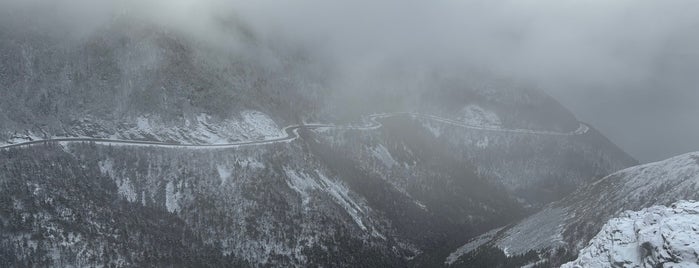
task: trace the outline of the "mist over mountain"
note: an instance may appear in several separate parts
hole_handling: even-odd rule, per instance
[[[543,89],[562,101],[585,121],[593,123],[616,140],[624,149],[643,161],[657,160],[699,148],[694,137],[699,133],[692,120],[697,111],[693,101],[698,99],[694,71],[699,61],[696,49],[699,39],[692,34],[699,26],[697,2],[687,0],[664,2],[652,0],[634,1],[548,1],[436,1],[428,3],[417,1],[366,1],[334,2],[307,0],[280,3],[276,1],[222,1],[218,0],[138,1],[30,1],[4,0],[2,4],[3,25],[21,31],[42,29],[64,39],[84,38],[117,20],[126,20],[136,24],[151,23],[168,30],[189,36],[198,42],[259,56],[259,47],[251,50],[246,37],[230,34],[236,31],[254,35],[256,45],[272,46],[261,50],[290,49],[299,53],[312,51],[312,62],[319,68],[334,72],[319,74],[333,82],[325,88],[343,89],[351,95],[365,95],[383,86],[404,88],[419,82],[373,75],[387,69],[408,68],[415,73],[405,74],[412,78],[439,67],[460,74],[465,67],[481,69]],[[256,61],[274,65],[279,59],[259,57]],[[660,107],[648,114],[648,106]],[[619,120],[627,123],[622,127]]]
[[[694,66],[693,37],[685,34],[697,26],[693,1],[677,1],[663,5],[656,1],[581,2],[539,1],[368,1],[336,2],[320,1],[126,0],[70,1],[2,0],[0,10],[0,267],[88,267],[196,266],[225,267],[425,267],[457,266],[548,267],[572,261],[607,221],[622,212],[691,199],[695,155],[690,154],[659,163],[635,167],[641,161],[691,149],[693,136],[676,134],[679,127],[693,134],[693,77],[680,66]],[[686,64],[675,65],[680,55],[686,55]],[[667,114],[683,111],[669,122]],[[653,129],[640,132],[639,124]]]

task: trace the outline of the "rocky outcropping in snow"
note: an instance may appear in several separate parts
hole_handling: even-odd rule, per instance
[[[539,253],[541,259],[548,261],[551,266],[556,266],[574,259],[578,252],[585,247],[610,219],[624,214],[629,210],[638,210],[659,205],[668,206],[680,200],[699,200],[699,151],[671,158],[666,160],[633,167],[619,171],[604,178],[581,188],[562,200],[549,204],[540,211],[513,225],[505,228],[487,242],[482,243],[482,247],[497,248],[509,257],[521,256],[531,251]],[[478,255],[478,249],[467,252],[461,252],[461,261],[469,255]],[[479,256],[470,256],[471,259],[479,259]]]
[[[591,241],[588,246],[581,251],[578,258],[574,261],[563,265],[562,268],[595,267],[699,267],[699,202],[689,201],[681,201],[669,207],[656,206],[636,212],[629,211],[617,218],[611,219]]]

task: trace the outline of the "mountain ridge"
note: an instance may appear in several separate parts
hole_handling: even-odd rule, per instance
[[[607,220],[627,210],[639,210],[656,205],[668,206],[680,200],[696,200],[699,196],[696,191],[699,186],[699,153],[693,152],[657,162],[631,167],[614,173],[577,190],[569,196],[548,205],[539,212],[519,222],[500,231],[494,236],[481,242],[480,247],[496,247],[510,256],[525,254],[532,251],[542,256],[543,260],[553,266],[562,264],[573,259],[577,253],[600,229]],[[541,228],[542,224],[549,227]],[[470,254],[477,254],[474,250]]]

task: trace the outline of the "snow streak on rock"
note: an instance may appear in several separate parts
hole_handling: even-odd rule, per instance
[[[367,230],[367,228],[363,222],[361,214],[363,214],[367,208],[361,206],[350,196],[349,191],[345,186],[328,178],[318,170],[315,171],[315,175],[298,172],[289,168],[284,168],[285,172],[288,178],[287,182],[290,188],[296,191],[301,196],[303,206],[308,208],[311,200],[313,191],[322,191],[332,196],[336,203],[340,205],[349,215],[358,226],[363,230]]]
[[[177,191],[176,187],[175,189],[175,184],[171,181],[167,183],[165,191],[166,191],[166,196],[165,203],[167,211],[172,213],[176,213],[180,211],[180,206],[179,202],[181,197],[181,193]]]
[[[391,155],[389,151],[383,145],[379,144],[379,145],[373,148],[372,147],[372,152],[373,156],[382,162],[389,169],[395,165],[398,164]]]
[[[131,202],[135,202],[137,199],[137,195],[134,189],[134,187],[130,179],[126,178],[116,183],[118,183],[118,193],[128,201]]]

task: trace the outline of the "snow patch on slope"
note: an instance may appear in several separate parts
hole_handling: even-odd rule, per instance
[[[566,211],[559,208],[548,208],[538,213],[542,217],[531,217],[524,220],[512,228],[506,231],[505,235],[496,242],[496,246],[502,250],[508,256],[521,255],[526,253],[532,249],[544,249],[557,246],[564,245],[562,233],[564,225],[560,220],[566,215]],[[522,240],[521,235],[527,236]],[[538,230],[531,232],[528,230]]]
[[[481,107],[477,105],[468,105],[461,110],[462,117],[461,120],[468,125],[490,127],[499,127],[502,125],[500,119],[494,112],[486,110]]]
[[[265,168],[265,164],[256,159],[252,158],[247,158],[245,159],[240,160],[240,163],[242,167],[246,167],[256,169],[260,169]]]
[[[578,259],[562,266],[566,268],[592,267],[699,267],[699,202],[689,201],[681,201],[669,207],[659,206],[648,208],[638,212],[628,211],[618,218],[611,219],[580,253]]]
[[[98,166],[102,175],[113,175],[114,171],[113,172],[113,167],[114,163],[112,159],[108,159],[108,160],[99,161]]]
[[[114,180],[117,186],[118,190],[118,194],[125,199],[130,202],[136,202],[137,198],[138,197],[134,186],[132,182],[128,177],[120,179],[114,177],[114,160],[110,159],[98,161],[98,166],[101,174],[107,176],[111,176]]]
[[[44,133],[39,134],[32,131],[26,130],[28,131],[20,132],[15,132],[10,135],[9,134],[9,139],[3,144],[13,144],[26,142],[45,139],[48,135]]]
[[[126,199],[128,201],[134,203],[137,199],[137,194],[136,194],[134,186],[129,178],[126,178],[116,183],[118,184],[118,191],[119,195]]]
[[[157,116],[147,115],[137,117],[135,126],[119,133],[113,136],[115,138],[135,138],[156,139],[162,141],[175,141],[183,143],[214,144],[224,144],[236,141],[257,140],[261,140],[279,137],[283,137],[284,134],[272,119],[265,114],[258,111],[247,111],[241,112],[240,119],[214,120],[210,115],[203,113],[196,116],[193,122],[186,119],[183,125],[174,127],[170,124],[161,123],[161,120]]]
[[[181,208],[180,207],[180,199],[182,198],[182,194],[175,188],[175,184],[171,181],[167,183],[165,191],[165,205],[168,212],[175,213],[179,212]]]
[[[390,168],[397,164],[397,163],[392,156],[388,150],[383,145],[379,144],[379,145],[371,149],[372,155],[379,160],[388,168]]]
[[[243,120],[241,126],[247,133],[251,133],[256,136],[260,139],[271,137],[281,137],[285,135],[282,133],[277,125],[270,117],[263,113],[258,111],[248,110],[241,113]]]
[[[221,185],[223,185],[227,183],[232,174],[232,170],[224,166],[220,165],[217,166],[217,171],[221,180]]]
[[[488,242],[499,232],[504,228],[498,228],[490,231],[473,239],[453,252],[446,258],[445,263],[447,265],[451,265],[455,262],[462,256],[474,250]]]
[[[298,172],[285,166],[284,170],[288,178],[287,183],[291,189],[295,190],[302,197],[302,205],[307,208],[311,199],[311,195],[313,191],[322,191],[332,196],[336,203],[340,205],[350,216],[353,220],[364,231],[368,230],[362,220],[362,216],[368,208],[362,206],[350,196],[350,190],[339,182],[332,181],[319,171],[315,169],[315,175]]]
[[[422,124],[426,129],[432,133],[435,138],[439,138],[442,134],[441,128],[432,122],[426,120],[422,120]]]
[[[359,205],[351,198],[349,194],[349,190],[343,185],[337,182],[331,180],[317,170],[316,172],[320,179],[321,184],[324,186],[326,191],[332,196],[333,196],[337,203],[340,204],[362,230],[367,230],[366,226],[363,224],[361,214],[364,214],[364,209]]]
[[[301,197],[303,206],[306,208],[310,200],[310,194],[311,190],[319,188],[319,186],[315,180],[315,179],[305,174],[301,174],[291,168],[285,167],[284,170],[287,177],[287,183],[289,187],[298,193]]]
[[[624,181],[623,189],[631,190],[626,195],[634,198],[645,197],[656,194],[648,191],[662,187],[664,185],[673,186],[663,193],[663,197],[670,198],[674,196],[681,196],[681,192],[691,189],[695,189],[699,180],[699,153],[690,153],[662,161],[639,166],[620,171],[614,175],[607,177],[605,180],[619,177],[632,178]],[[660,199],[660,196],[655,197]]]

